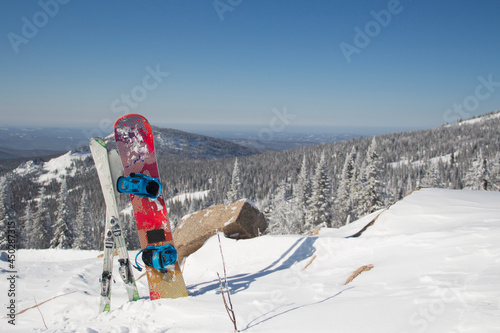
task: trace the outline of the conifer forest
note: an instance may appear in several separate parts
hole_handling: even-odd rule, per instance
[[[155,140],[163,192],[168,206],[170,222],[173,228],[184,215],[218,204],[231,202],[243,198],[251,199],[266,216],[269,223],[268,234],[306,234],[318,226],[339,227],[395,202],[417,187],[429,187],[491,191],[500,191],[500,113],[496,111],[478,118],[445,125],[435,129],[396,133],[355,139],[283,151],[260,151],[197,135],[192,136],[180,131],[171,131],[167,140],[165,129],[156,128]],[[17,248],[59,248],[102,249],[105,207],[96,171],[88,147],[83,147],[49,161],[31,160],[10,168],[2,166],[0,177],[0,234],[0,249],[7,248],[7,227],[15,224]],[[140,248],[128,195],[119,195],[119,204],[129,249]]]

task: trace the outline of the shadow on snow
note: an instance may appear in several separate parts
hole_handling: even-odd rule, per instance
[[[256,273],[240,274],[228,277],[228,284],[231,294],[234,294],[249,288],[250,284],[254,282],[259,278],[279,271],[288,269],[298,262],[300,262],[312,256],[316,250],[313,245],[318,238],[316,237],[304,237],[299,239],[286,251],[277,259],[268,266]],[[188,286],[188,292],[190,296],[197,296],[202,295],[208,292],[221,289],[220,288],[218,279],[210,281]]]

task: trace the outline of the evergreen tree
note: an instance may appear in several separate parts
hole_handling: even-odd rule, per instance
[[[227,203],[229,204],[234,202],[242,198],[241,187],[240,174],[240,170],[238,164],[238,160],[236,157],[235,161],[232,176],[230,189],[227,194]]]
[[[411,192],[415,189],[415,186],[413,185],[412,176],[411,178],[411,173],[408,173],[408,176],[406,190],[406,194],[407,194]]]
[[[305,226],[305,230],[311,229],[313,227],[320,225],[328,227],[332,225],[334,221],[334,215],[332,211],[331,181],[330,181],[324,154],[322,154],[320,160],[317,165],[315,171],[312,181],[312,192],[309,205],[310,207],[310,216]]]
[[[337,197],[335,201],[336,205],[336,210],[337,216],[340,221],[346,221],[349,215],[352,208],[351,197],[351,187],[353,183],[353,178],[355,170],[355,162],[357,158],[357,154],[356,147],[354,145],[349,153],[346,157],[340,178],[339,182],[339,186],[337,192]]]
[[[61,188],[59,192],[57,200],[58,204],[57,219],[54,228],[54,236],[50,243],[50,248],[59,248],[66,249],[71,248],[74,240],[73,234],[71,228],[71,224],[70,220],[71,216],[69,205],[67,185],[66,179],[64,178],[61,184]]]
[[[269,233],[274,234],[300,234],[302,231],[302,224],[299,219],[298,208],[294,203],[294,199],[291,194],[291,186],[289,180],[287,179],[281,183],[273,199],[272,208],[269,214],[270,225],[269,226]]]
[[[487,191],[489,188],[491,183],[490,179],[490,175],[489,170],[487,159],[483,157],[481,167],[481,180],[480,178],[481,184],[481,189],[485,191]]]
[[[96,248],[95,247],[93,235],[93,227],[90,214],[89,207],[87,191],[84,190],[81,198],[75,222],[75,238],[73,246],[76,249],[88,250]]]
[[[45,194],[46,192],[45,187],[42,186],[40,191],[39,198],[37,204],[37,209],[33,219],[33,228],[27,234],[28,239],[30,240],[29,248],[38,249],[44,249],[48,248],[50,244],[51,228],[52,223],[51,219],[50,214],[46,205],[46,201]]]
[[[294,191],[295,199],[298,215],[298,219],[301,225],[303,225],[307,222],[305,221],[307,214],[308,204],[311,194],[311,186],[308,172],[306,163],[306,159],[304,155],[302,162],[300,172],[298,175],[296,186],[294,187]]]
[[[490,177],[491,183],[491,187],[493,190],[500,191],[500,152],[497,152],[493,163],[491,163],[491,175],[490,173],[491,179]]]
[[[31,244],[33,240],[29,238],[33,234],[30,232],[33,228],[34,224],[33,220],[34,216],[33,215],[32,204],[30,200],[26,201],[26,205],[24,213],[24,219],[23,217],[24,223],[23,229],[21,232],[21,247],[24,248],[30,248],[30,244]]]
[[[361,193],[361,199],[358,203],[359,211],[358,217],[375,211],[384,207],[383,196],[379,178],[380,172],[380,167],[379,158],[377,152],[377,145],[374,137],[370,146],[368,149],[364,167],[362,172]]]
[[[441,180],[439,170],[437,163],[429,161],[428,160],[425,175],[421,182],[421,186],[426,187],[433,188],[437,188],[441,187]]]
[[[489,171],[488,163],[486,159],[483,155],[483,151],[480,151],[467,172],[465,176],[465,188],[473,190],[488,190],[491,183],[491,179]]]
[[[355,219],[363,214],[362,208],[364,199],[363,188],[365,181],[366,181],[364,172],[363,171],[366,165],[366,161],[362,162],[361,161],[362,158],[360,153],[356,154],[356,158],[353,169],[350,187],[349,200],[351,209],[349,213],[348,218]]]

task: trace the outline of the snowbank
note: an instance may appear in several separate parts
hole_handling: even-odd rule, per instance
[[[389,208],[359,238],[344,238],[362,229],[374,216],[367,217],[338,230],[325,229],[314,237],[290,236],[265,236],[250,240],[238,241],[223,238],[222,242],[231,292],[239,330],[250,332],[500,332],[500,192],[487,192],[422,189]],[[51,297],[69,292],[75,292],[48,302],[40,307],[50,332],[232,332],[232,324],[226,314],[219,291],[216,272],[223,273],[217,238],[210,238],[203,247],[186,260],[184,274],[190,298],[148,301],[145,277],[137,282],[142,299],[133,303],[128,303],[124,286],[118,276],[116,260],[114,273],[117,281],[112,288],[112,312],[97,315],[100,275],[103,263],[95,251],[18,250],[17,308],[21,310]],[[0,325],[0,331],[46,331],[38,310],[34,309],[17,316],[17,327],[11,327],[4,318]],[[374,266],[371,270],[363,272],[349,284],[343,285],[354,270],[369,263]],[[4,269],[7,263],[0,262]]]

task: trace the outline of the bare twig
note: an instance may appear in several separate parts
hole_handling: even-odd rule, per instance
[[[352,273],[351,275],[346,281],[344,285],[346,285],[351,282],[355,278],[364,271],[368,271],[370,270],[374,267],[371,263],[370,265],[366,265],[362,266]]]
[[[311,259],[306,265],[303,269],[303,270],[307,269],[308,266],[316,259],[317,255],[314,255]]]
[[[44,317],[37,303],[35,297],[34,300],[36,305],[36,309],[37,308],[42,318],[45,328],[48,330],[48,328],[45,321]]]
[[[36,307],[38,307],[44,304],[45,303],[55,299],[59,297],[65,296],[73,293],[77,291],[73,291],[60,295],[56,296],[42,302],[42,303],[34,305],[34,306],[27,308],[16,313],[15,315],[18,315],[23,313],[27,311]],[[35,302],[36,304],[36,299]]]
[[[218,232],[218,238],[220,251],[223,265],[224,277],[224,283],[225,289],[223,286],[222,280],[218,272],[217,273],[222,296],[225,307],[229,317],[234,326],[234,332],[239,332],[238,328],[237,330],[236,318],[233,306],[230,295],[227,278],[226,268],[222,248],[220,237],[220,235]],[[225,294],[227,292],[227,300]]]
[[[322,227],[323,226],[319,226],[317,227],[308,234],[308,236],[312,236],[317,235]]]

